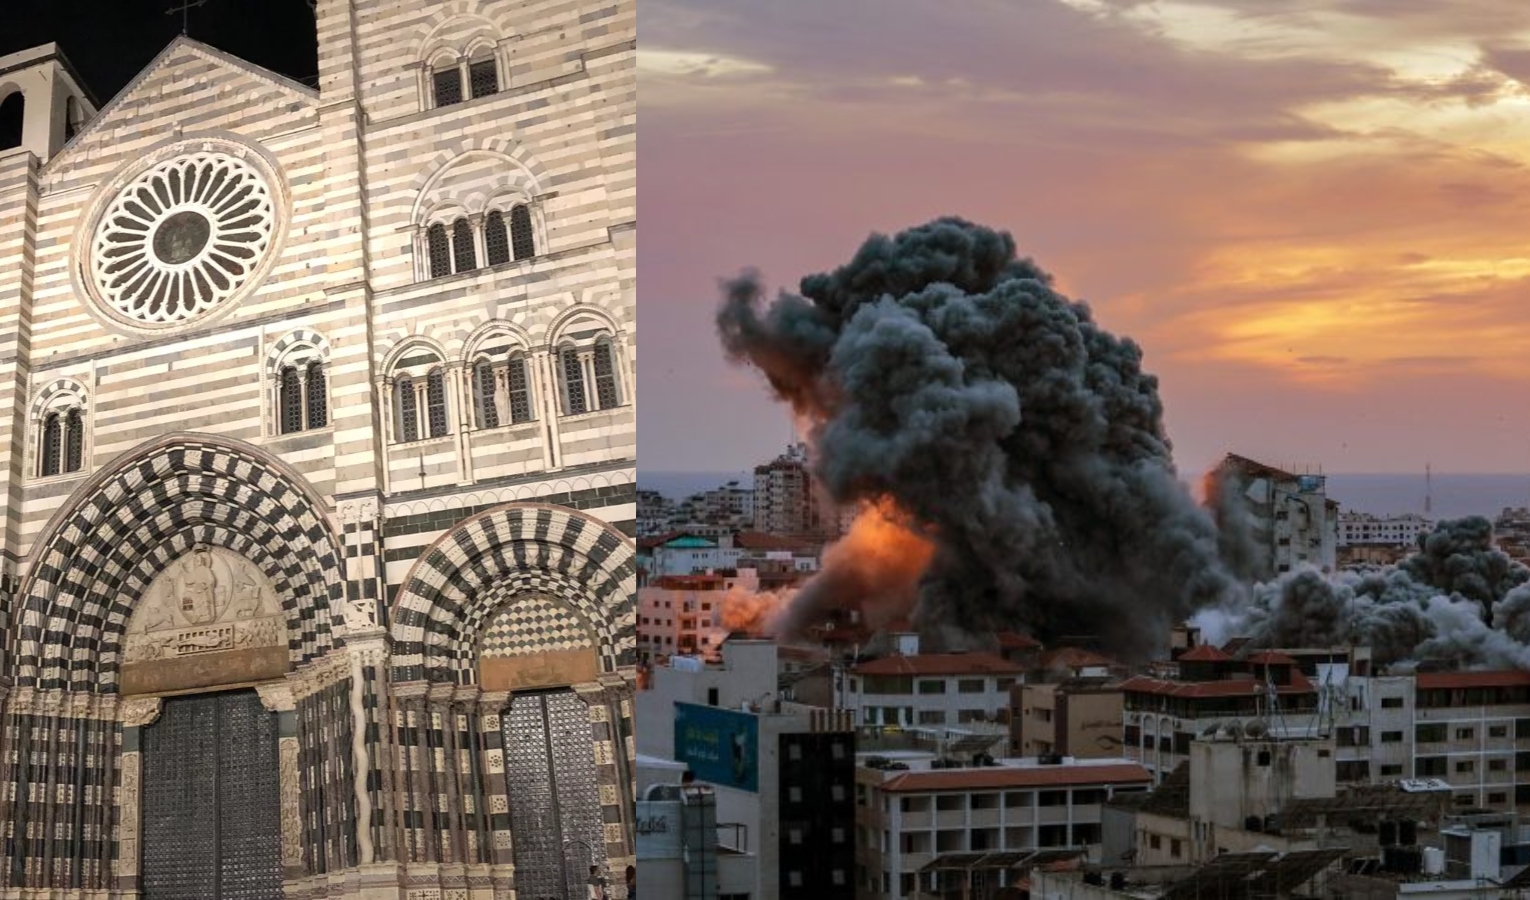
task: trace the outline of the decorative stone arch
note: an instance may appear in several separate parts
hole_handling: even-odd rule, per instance
[[[305,364],[316,359],[327,364],[330,356],[330,346],[326,338],[319,332],[309,329],[300,328],[288,333],[272,344],[267,354],[265,364],[265,374],[268,379],[274,378],[284,364]]]
[[[46,413],[57,409],[74,408],[89,409],[89,395],[83,383],[68,377],[51,380],[42,384],[35,390],[29,413],[29,420],[34,423],[39,422]]]
[[[504,339],[527,353],[531,352],[535,346],[529,333],[519,325],[503,319],[495,319],[478,326],[463,342],[463,360],[471,361],[480,355],[487,345]]]
[[[565,310],[554,319],[547,329],[547,346],[553,349],[570,340],[570,334],[574,326],[582,324],[584,320],[593,320],[594,328],[608,330],[612,338],[624,338],[624,331],[614,317],[608,312],[598,307],[584,304],[578,304]]]
[[[403,338],[384,354],[380,370],[386,378],[391,378],[403,360],[416,351],[427,350],[435,354],[443,365],[453,361],[453,357],[439,341],[426,335],[413,334]]]
[[[430,546],[417,561],[401,585],[391,616],[393,679],[396,683],[419,681],[465,685],[477,683],[478,645],[482,630],[508,602],[525,593],[555,598],[588,624],[596,640],[600,674],[612,674],[635,663],[635,554],[631,541],[610,525],[579,511],[549,504],[519,503],[497,507],[464,520]]]
[[[455,153],[441,153],[422,169],[426,173],[414,187],[416,197],[410,220],[418,224],[423,221],[427,210],[432,210],[447,202],[456,201],[471,214],[478,215],[484,212],[490,198],[513,192],[532,200],[545,191],[546,173],[531,161],[524,158],[518,145],[512,145],[514,152],[496,148],[468,148]],[[493,173],[487,176],[472,173],[474,169]]]
[[[185,548],[198,541],[238,552],[259,566],[275,587],[286,621],[289,665],[303,666],[343,643],[344,557],[319,497],[293,469],[251,445],[213,435],[182,433],[161,437],[127,454],[88,480],[50,521],[37,540],[21,587],[13,662],[5,666],[19,686],[101,693],[118,692],[121,637],[144,589]]]
[[[468,57],[470,49],[485,41],[493,46],[503,41],[510,33],[508,29],[464,3],[453,2],[444,5],[428,18],[425,32],[417,41],[416,58],[428,64],[443,50],[449,50],[459,57]]]

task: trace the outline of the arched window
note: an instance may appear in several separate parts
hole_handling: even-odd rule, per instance
[[[20,91],[15,91],[0,101],[0,151],[10,150],[21,146],[23,138],[23,129],[25,114],[25,97]]]
[[[511,258],[509,238],[503,213],[495,209],[485,218],[485,238],[487,265],[493,266],[508,262]]]
[[[517,354],[510,357],[507,374],[509,403],[512,422],[517,423],[531,421],[533,417],[528,379],[527,361],[524,355]]]
[[[428,228],[427,235],[430,277],[437,278],[451,274],[451,255],[445,224],[435,224]]]
[[[592,363],[596,385],[596,393],[598,408],[603,409],[613,408],[619,405],[612,343],[607,340],[601,340],[595,346]]]
[[[576,415],[588,412],[583,370],[578,352],[571,346],[561,351],[564,378],[567,415]]]
[[[84,431],[82,411],[78,408],[70,409],[65,418],[65,448],[64,471],[69,473],[81,471],[83,465],[83,435]]]
[[[500,417],[496,399],[496,373],[490,361],[482,360],[474,367],[474,390],[478,416],[477,420],[480,428],[494,428],[500,425]]]
[[[78,132],[83,122],[78,101],[74,96],[68,96],[65,103],[65,143],[72,140]]]
[[[519,204],[512,208],[510,225],[511,239],[515,260],[527,259],[535,256],[535,245],[529,208],[524,204]]]
[[[499,90],[496,63],[492,50],[486,48],[478,53],[469,66],[469,74],[471,95],[474,99],[495,93]]]
[[[396,432],[400,442],[409,442],[418,440],[419,436],[416,389],[412,377],[403,374],[395,382],[395,392],[397,400],[397,423]]]
[[[435,107],[443,107],[463,102],[463,89],[461,72],[457,63],[453,61],[449,63],[443,63],[434,71],[432,77]]]
[[[452,239],[455,268],[456,273],[470,271],[476,268],[476,252],[473,229],[466,218],[460,218],[454,223]]]
[[[326,380],[322,361],[314,360],[309,363],[306,370],[306,424],[309,429],[323,428],[327,423],[327,401]]]
[[[40,457],[40,475],[45,476],[60,475],[61,459],[61,422],[59,414],[55,412],[48,414],[45,418],[42,433],[42,443]]]
[[[448,421],[444,372],[440,369],[436,369],[427,374],[427,410],[430,437],[439,437],[448,434]]]
[[[303,430],[304,421],[302,408],[303,392],[299,374],[295,366],[284,366],[280,373],[279,400],[280,434],[289,434]]]

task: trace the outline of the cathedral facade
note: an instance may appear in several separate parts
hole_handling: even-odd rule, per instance
[[[599,877],[617,898],[634,852],[633,796],[636,130],[635,0],[317,0],[318,85],[301,84],[186,37],[176,39],[116,97],[98,106],[55,45],[0,57],[0,103],[23,109],[20,146],[0,149],[0,699],[0,898],[397,898],[401,900],[575,900]]]

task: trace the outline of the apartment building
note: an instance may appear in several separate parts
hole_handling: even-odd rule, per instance
[[[1119,758],[1123,751],[1123,692],[1119,684],[1100,678],[1083,678],[1058,683],[1016,684],[1010,690],[1010,752],[1026,757],[1056,754],[1081,758]]]
[[[843,707],[851,711],[857,724],[906,727],[915,726],[992,725],[1008,718],[1010,688],[1024,678],[1024,667],[992,653],[919,653],[917,638],[905,634],[902,638],[905,651],[856,665],[850,669]]]
[[[997,760],[994,765],[960,766],[929,754],[907,754],[893,758],[861,755],[856,770],[856,896],[868,900],[910,900],[944,895],[972,887],[941,880],[936,873],[943,863],[963,863],[970,879],[970,861],[986,853],[1015,853],[1045,849],[1076,849],[1097,858],[1101,835],[1102,805],[1122,793],[1147,790],[1152,777],[1141,765],[1123,759],[1070,760],[1057,764],[1042,764],[1034,760]],[[989,887],[1012,886],[1016,874],[999,869],[986,874]]]

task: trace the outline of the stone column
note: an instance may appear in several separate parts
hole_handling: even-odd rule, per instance
[[[295,701],[291,685],[285,681],[257,686],[257,693],[264,708],[278,715],[278,751],[281,847],[283,878],[288,881],[306,877],[303,858],[302,793]]]
[[[126,700],[118,710],[123,731],[123,751],[119,761],[121,779],[115,800],[117,808],[115,834],[118,850],[112,886],[113,890],[135,895],[141,890],[140,849],[142,802],[141,784],[142,772],[141,729],[155,722],[163,709],[160,697],[139,697]]]

